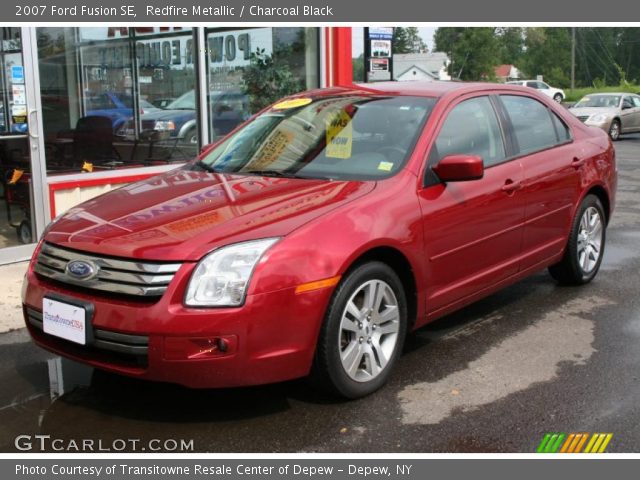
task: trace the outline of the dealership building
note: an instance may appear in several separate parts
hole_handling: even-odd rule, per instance
[[[0,28],[0,59],[2,63],[0,114],[0,264],[25,259],[31,255],[37,239],[52,218],[83,201],[120,186],[170,170],[190,159],[205,145],[215,141],[264,106],[282,96],[309,89],[352,83],[352,28],[341,27],[206,28],[202,27],[8,27]]]

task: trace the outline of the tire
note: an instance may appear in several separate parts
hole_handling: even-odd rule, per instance
[[[185,134],[183,138],[182,139],[182,143],[186,145],[197,145],[198,143],[197,129],[195,128],[190,128]]]
[[[557,102],[557,103],[561,103],[563,101],[563,97],[562,94],[558,93],[554,95],[553,100]]]
[[[316,387],[332,394],[352,399],[363,397],[377,390],[385,384],[402,350],[407,328],[407,300],[402,284],[396,273],[386,264],[375,260],[358,266],[347,274],[337,288],[328,307],[320,333],[310,379]],[[367,311],[365,305],[370,297],[374,300]]]
[[[618,119],[614,119],[611,124],[608,132],[610,137],[612,141],[616,141],[620,138],[621,132],[621,124],[619,120]]]
[[[564,255],[562,260],[549,268],[550,275],[561,284],[568,285],[581,285],[590,282],[596,275],[600,267],[605,248],[606,234],[606,218],[602,204],[595,195],[588,195],[581,204],[574,219]]]
[[[17,233],[19,239],[22,244],[30,244],[33,242],[33,238],[31,224],[29,220],[24,219],[19,225],[16,229]]]

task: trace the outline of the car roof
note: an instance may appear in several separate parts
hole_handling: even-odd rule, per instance
[[[612,96],[631,95],[636,95],[636,94],[628,92],[601,92],[603,93],[598,92],[594,92],[594,93],[585,94],[584,97],[597,95],[604,96]]]
[[[471,93],[475,91],[510,90],[522,92],[522,86],[483,82],[436,81],[417,81],[399,82],[380,82],[364,84],[356,84],[346,87],[336,87],[313,90],[305,95],[316,95],[321,96],[325,95],[346,94],[395,95],[405,95],[431,97],[441,97],[452,92],[465,93]]]

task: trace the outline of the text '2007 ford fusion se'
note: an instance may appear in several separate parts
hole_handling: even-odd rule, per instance
[[[585,284],[597,274],[605,246],[605,230],[614,206],[617,175],[614,150],[606,132],[586,126],[559,105],[533,90],[516,86],[446,82],[407,82],[315,90],[284,99],[245,122],[194,160],[176,170],[120,188],[75,207],[50,224],[36,248],[23,287],[23,306],[27,326],[36,344],[60,355],[119,374],[201,388],[253,385],[310,376],[319,387],[350,399],[367,395],[384,385],[400,355],[406,333],[546,267],[560,284]]]

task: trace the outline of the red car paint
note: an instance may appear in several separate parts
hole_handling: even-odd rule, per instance
[[[312,97],[351,94],[378,96],[404,95],[434,97],[438,99],[404,168],[395,175],[380,181],[340,181],[275,178],[182,171],[172,172],[116,190],[72,209],[47,232],[43,240],[60,247],[118,258],[184,262],[163,295],[157,302],[144,302],[55,283],[35,273],[31,263],[23,291],[24,309],[41,310],[44,295],[52,292],[89,302],[94,306],[93,328],[149,336],[148,363],[143,366],[124,365],[99,352],[47,335],[27,324],[36,343],[56,353],[107,370],[148,379],[178,383],[192,387],[222,387],[268,383],[306,376],[310,371],[318,333],[335,285],[296,293],[297,286],[342,275],[363,256],[382,256],[393,261],[392,268],[408,268],[416,292],[411,292],[413,329],[561,260],[575,210],[588,192],[597,192],[610,216],[615,202],[616,174],[614,150],[605,132],[587,127],[560,106],[530,89],[489,84],[407,82],[316,90],[299,96]],[[572,141],[485,169],[483,179],[423,187],[428,154],[447,113],[459,102],[472,97],[501,94],[518,95],[536,99],[561,118],[571,131]],[[199,259],[214,249],[237,242],[277,236],[283,239],[269,249],[257,264],[243,306],[231,308],[189,308],[183,303],[187,283]],[[226,342],[224,353],[217,346],[221,338]]]

